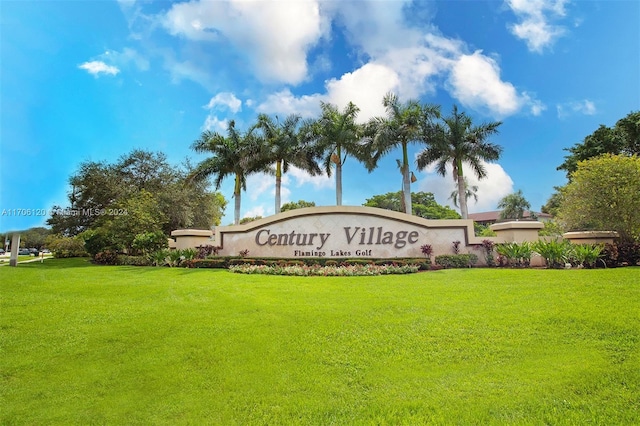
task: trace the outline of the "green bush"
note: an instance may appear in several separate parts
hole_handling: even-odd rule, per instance
[[[118,253],[114,251],[106,250],[108,251],[102,251],[96,254],[93,259],[95,263],[103,265],[118,265]]]
[[[155,232],[149,232],[138,234],[134,237],[132,244],[132,248],[138,252],[145,254],[155,252],[168,247],[168,240],[166,235],[161,231],[157,231]]]
[[[228,258],[224,257],[219,258],[199,259],[192,260],[191,267],[196,268],[213,268],[224,269],[228,268]]]
[[[500,266],[526,267],[530,266],[531,257],[533,253],[532,244],[528,242],[517,243],[513,242],[509,243],[496,244],[495,249],[496,252],[499,256],[499,262]]]
[[[538,240],[532,244],[532,250],[544,258],[547,268],[563,268],[570,258],[572,250],[571,244],[567,241],[554,241],[556,240],[548,241]]]
[[[368,259],[363,259],[357,258],[355,259],[347,259],[342,262],[343,265],[351,266],[354,265],[366,265],[375,263],[372,260]]]
[[[452,255],[439,255],[435,257],[435,262],[436,264],[445,268],[467,268],[472,266],[477,263],[478,259],[477,255],[473,254],[456,254]]]
[[[59,258],[82,257],[89,256],[85,248],[84,241],[78,237],[65,237],[57,235],[47,237],[47,246],[52,252],[54,257]]]
[[[583,266],[585,267],[592,268],[596,266],[596,262],[599,260],[604,247],[603,245],[591,244],[576,244],[572,246],[571,259],[572,261],[579,266]]]

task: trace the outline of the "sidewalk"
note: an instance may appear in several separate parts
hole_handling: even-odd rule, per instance
[[[41,261],[52,258],[54,257],[50,254],[47,255],[43,257],[40,256],[25,260],[20,260],[19,259],[18,264],[26,263],[29,263]],[[0,266],[2,266],[9,265],[10,261],[10,255],[1,255],[0,258]]]

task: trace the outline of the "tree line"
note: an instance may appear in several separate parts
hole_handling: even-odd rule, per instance
[[[47,222],[53,235],[46,244],[49,248],[58,244],[70,245],[68,241],[61,242],[60,239],[78,237],[78,244],[70,244],[78,250],[85,248],[91,255],[104,250],[125,251],[132,253],[142,253],[151,252],[167,245],[167,237],[172,230],[183,228],[209,229],[214,225],[218,225],[224,213],[227,202],[221,193],[209,191],[207,182],[188,179],[194,169],[188,162],[179,167],[170,165],[164,154],[138,150],[134,150],[128,154],[122,156],[114,163],[89,161],[81,163],[77,172],[68,179],[72,190],[68,195],[70,206],[54,206]]]
[[[467,199],[470,195],[463,172],[462,163],[468,164],[479,179],[486,177],[484,162],[498,160],[502,151],[501,146],[489,142],[489,137],[497,133],[501,122],[492,122],[474,125],[471,118],[455,106],[449,116],[441,116],[440,106],[410,100],[402,103],[394,93],[387,93],[382,101],[386,114],[362,124],[355,122],[360,109],[351,102],[341,110],[333,104],[321,102],[321,115],[314,119],[303,120],[298,114],[291,114],[282,121],[261,113],[246,131],[238,130],[234,120],[230,120],[225,134],[207,130],[191,145],[195,152],[212,154],[197,165],[189,177],[190,181],[201,182],[213,177],[216,190],[220,189],[223,180],[228,177],[234,178],[234,224],[240,224],[241,192],[246,189],[247,177],[253,173],[266,172],[275,176],[275,213],[281,212],[281,179],[292,165],[314,175],[325,173],[330,177],[335,170],[336,188],[336,205],[342,205],[342,176],[344,163],[351,157],[362,163],[370,173],[377,168],[379,160],[397,148],[401,148],[402,158],[397,160],[398,168],[402,176],[402,212],[413,214],[410,185],[412,177],[410,171],[408,153],[408,144],[420,144],[425,145],[416,158],[419,171],[435,163],[437,172],[444,176],[447,165],[451,165],[458,195],[457,200],[462,218],[468,217]]]

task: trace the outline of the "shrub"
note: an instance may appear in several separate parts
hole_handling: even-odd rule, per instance
[[[166,259],[166,264],[170,267],[175,267],[180,266],[180,264],[186,259],[183,255],[182,250],[170,250]]]
[[[221,247],[217,246],[209,245],[205,245],[201,246],[197,246],[197,254],[196,258],[199,259],[204,259],[213,256],[217,256]]]
[[[430,259],[433,253],[433,249],[432,245],[428,244],[425,244],[420,247],[421,251],[425,256],[426,257]]]
[[[601,254],[603,261],[607,267],[614,267],[618,266],[618,250],[616,244],[606,243]]]
[[[84,247],[89,254],[90,255],[95,258],[97,253],[107,251],[118,251],[110,235],[101,228],[97,229],[92,229],[85,231],[78,236],[84,240]]]
[[[191,266],[194,268],[222,268],[226,269],[228,266],[228,258],[220,258],[200,259],[196,259],[192,261]]]
[[[84,241],[78,237],[65,237],[58,235],[47,237],[47,246],[52,252],[54,257],[59,258],[82,257],[89,256],[85,248]]]
[[[107,250],[97,253],[96,254],[93,259],[95,263],[103,265],[118,265],[118,253],[114,251]]]
[[[599,259],[604,247],[603,245],[589,244],[577,244],[572,247],[571,257],[577,265],[586,267],[591,268],[595,267],[598,259]]]
[[[618,257],[618,263],[622,266],[633,266],[637,265],[640,260],[640,243],[628,242],[617,243]]]
[[[632,266],[637,265],[640,260],[640,243],[621,242],[623,243],[605,244],[605,245],[601,254],[601,258],[607,267],[628,266]]]
[[[482,250],[487,266],[495,266],[494,253],[494,248],[495,244],[494,241],[488,239],[484,239],[481,245],[475,248]]]
[[[496,253],[500,256],[500,266],[529,267],[533,251],[531,243],[527,242],[517,243],[514,242],[510,243],[496,244],[495,249]]]
[[[538,240],[532,244],[532,250],[545,259],[547,268],[562,268],[566,263],[569,260],[572,249],[571,244],[567,241],[548,241]]]
[[[161,231],[157,231],[155,232],[149,232],[137,234],[134,238],[132,244],[132,248],[138,252],[146,254],[154,252],[168,247],[168,243],[167,236]]]
[[[367,259],[347,259],[342,262],[343,265],[351,266],[352,265],[363,265],[374,264],[373,260]]]
[[[445,268],[467,268],[473,266],[477,262],[478,258],[475,254],[459,254],[455,255],[439,255],[435,257],[435,263]]]
[[[460,246],[461,242],[457,240],[455,241],[453,241],[452,244],[454,254],[459,254],[460,252]]]
[[[167,249],[162,249],[164,250],[159,250],[150,254],[148,257],[151,265],[156,266],[163,266],[167,265],[169,254],[169,250]]]

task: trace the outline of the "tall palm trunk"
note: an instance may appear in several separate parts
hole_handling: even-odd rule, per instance
[[[238,225],[240,221],[241,198],[241,191],[242,187],[241,182],[240,175],[236,174],[235,179],[234,198],[235,198],[234,221],[234,225]]]
[[[412,202],[411,198],[410,177],[408,157],[408,151],[406,142],[402,143],[403,153],[403,162],[402,166],[403,182],[403,197],[404,201],[405,213],[411,215],[412,213]]]
[[[341,207],[342,203],[342,164],[341,151],[339,146],[336,153],[336,162],[335,160],[336,166],[336,205]]]
[[[278,160],[276,163],[276,176],[275,199],[275,212],[276,214],[281,212],[281,192],[282,170],[282,160]]]
[[[463,175],[462,162],[459,158],[457,161],[457,177],[458,193],[458,197],[462,219],[468,219],[468,212],[466,192],[466,188],[465,181]]]

